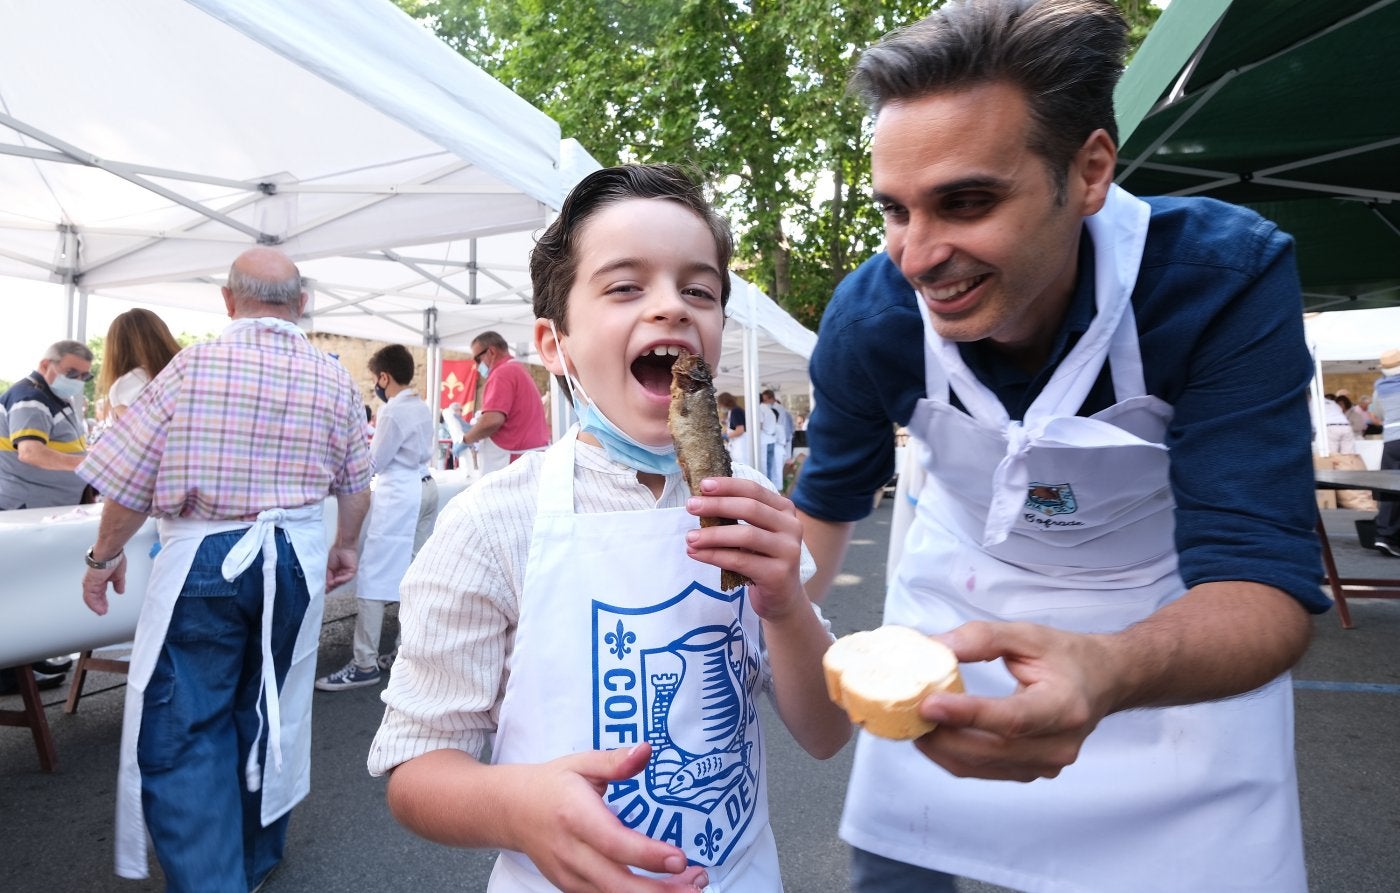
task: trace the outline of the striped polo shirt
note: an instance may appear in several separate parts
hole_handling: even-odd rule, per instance
[[[59,453],[81,455],[86,453],[85,424],[70,404],[53,393],[39,372],[33,372],[0,396],[0,510],[75,505],[79,503],[85,484],[73,471],[56,471],[38,468],[20,461],[18,453],[19,444],[26,440],[34,440]]]

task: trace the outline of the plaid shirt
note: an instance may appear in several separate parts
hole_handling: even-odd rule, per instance
[[[216,340],[186,348],[151,382],[114,426],[92,448],[77,472],[106,498],[132,510],[157,516],[221,520],[247,520],[270,508],[295,508],[323,500],[328,495],[359,492],[369,487],[371,468],[363,431],[364,409],[349,374],[336,360],[318,351],[302,336],[263,322],[238,320]]]

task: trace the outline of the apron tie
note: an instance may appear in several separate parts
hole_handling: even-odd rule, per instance
[[[261,553],[264,597],[261,629],[262,675],[259,698],[256,707],[259,723],[258,733],[252,743],[245,766],[247,790],[252,793],[261,789],[262,773],[257,756],[264,728],[268,736],[268,755],[279,772],[282,768],[280,707],[272,649],[272,628],[276,591],[277,550],[275,532],[278,525],[286,520],[287,512],[280,507],[262,512],[228,553],[220,569],[225,581],[232,582],[250,566],[256,554]],[[268,704],[265,718],[261,705],[264,698]]]
[[[1032,443],[1040,434],[1043,423],[1036,424],[1034,431],[1028,429],[1023,421],[1011,421],[1005,431],[1008,442],[1007,453],[1001,460],[993,474],[991,500],[984,529],[982,546],[989,547],[1002,543],[1006,540],[1025,501],[1029,480],[1029,474],[1027,457]]]

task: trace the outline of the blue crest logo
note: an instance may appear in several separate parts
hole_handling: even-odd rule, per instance
[[[1074,491],[1069,483],[1050,484],[1038,482],[1031,482],[1028,488],[1027,507],[1047,515],[1069,514],[1078,510]]]
[[[594,748],[608,749],[650,742],[653,751],[642,778],[611,783],[604,798],[627,826],[685,849],[692,864],[721,866],[748,827],[755,811],[762,752],[755,699],[759,668],[757,643],[749,641],[741,622],[746,602],[745,587],[725,595],[695,583],[663,603],[644,608],[623,608],[593,601]],[[678,635],[675,631],[698,616],[706,621]]]

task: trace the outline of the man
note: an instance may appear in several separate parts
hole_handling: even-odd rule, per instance
[[[885,620],[939,635],[959,656],[968,693],[926,697],[920,715],[941,725],[912,746],[861,736],[842,823],[857,891],[951,890],[955,874],[1029,891],[1305,891],[1287,670],[1307,648],[1311,612],[1322,611],[1306,398],[1312,368],[1303,335],[1291,240],[1252,212],[1202,198],[1137,200],[1111,185],[1117,153],[1112,98],[1125,50],[1125,22],[1108,0],[991,0],[950,4],[863,54],[854,80],[875,111],[871,171],[888,248],[845,279],[827,309],[811,367],[815,401],[808,428],[810,453],[793,495],[820,572],[809,591],[820,597],[840,565],[853,521],[870,512],[873,492],[892,476],[896,424],[920,440],[927,476],[885,605]]]
[[[83,394],[85,382],[90,381],[93,354],[83,343],[67,339],[50,345],[35,370],[0,395],[0,510],[78,505],[83,499],[85,484],[74,472],[86,453],[85,424],[71,402]],[[72,659],[66,658],[34,662],[32,666],[39,689],[61,686]],[[13,669],[0,669],[0,695],[19,691]]]
[[[475,338],[470,346],[480,374],[486,376],[486,384],[473,424],[462,437],[462,444],[477,445],[481,458],[480,469],[484,473],[504,468],[522,453],[547,446],[550,435],[538,387],[524,365],[511,359],[507,342],[498,332],[488,331]]]
[[[792,456],[792,442],[794,427],[791,415],[777,399],[774,391],[766,388],[760,395],[761,411],[770,415],[772,419],[771,433],[763,434],[765,439],[771,437],[771,446],[765,449],[766,475],[778,490],[782,493],[785,462]]]
[[[34,371],[0,395],[0,510],[78,505],[86,484],[74,472],[86,454],[85,425],[71,403],[83,394],[84,383],[91,379],[92,352],[79,341],[63,340],[50,346]]]
[[[118,788],[117,873],[123,877],[146,877],[145,842],[148,830],[170,891],[248,891],[259,885],[282,857],[290,810],[308,791],[310,704],[325,590],[349,580],[357,570],[357,539],[369,502],[370,465],[359,392],[340,363],[312,347],[296,324],[307,300],[297,268],[280,251],[259,246],[235,259],[222,295],[231,323],[216,340],[184,349],[148,386],[77,471],[106,498],[96,542],[88,552],[83,599],[96,614],[106,613],[108,585],[119,594],[125,590],[124,546],[150,514],[158,518],[161,546],[152,569],[130,661]],[[339,522],[329,548],[320,505],[329,493],[337,498]]]
[[[368,367],[375,380],[374,393],[384,404],[379,412],[370,452],[376,475],[362,559],[356,581],[358,610],[353,639],[353,657],[342,669],[316,680],[315,688],[325,691],[340,691],[378,684],[382,670],[389,670],[397,653],[397,645],[383,656],[379,652],[386,602],[399,602],[399,585],[415,554],[431,532],[437,509],[439,490],[427,467],[437,445],[432,414],[424,401],[409,387],[414,375],[414,358],[403,345],[389,345],[370,356]]]
[[[1370,404],[1375,407],[1372,413],[1373,418],[1383,425],[1382,433],[1383,445],[1380,466],[1383,470],[1400,468],[1400,348],[1384,352],[1379,359],[1381,377],[1377,380]],[[1376,533],[1375,548],[1390,556],[1400,558],[1400,502],[1381,499],[1376,520]]]

